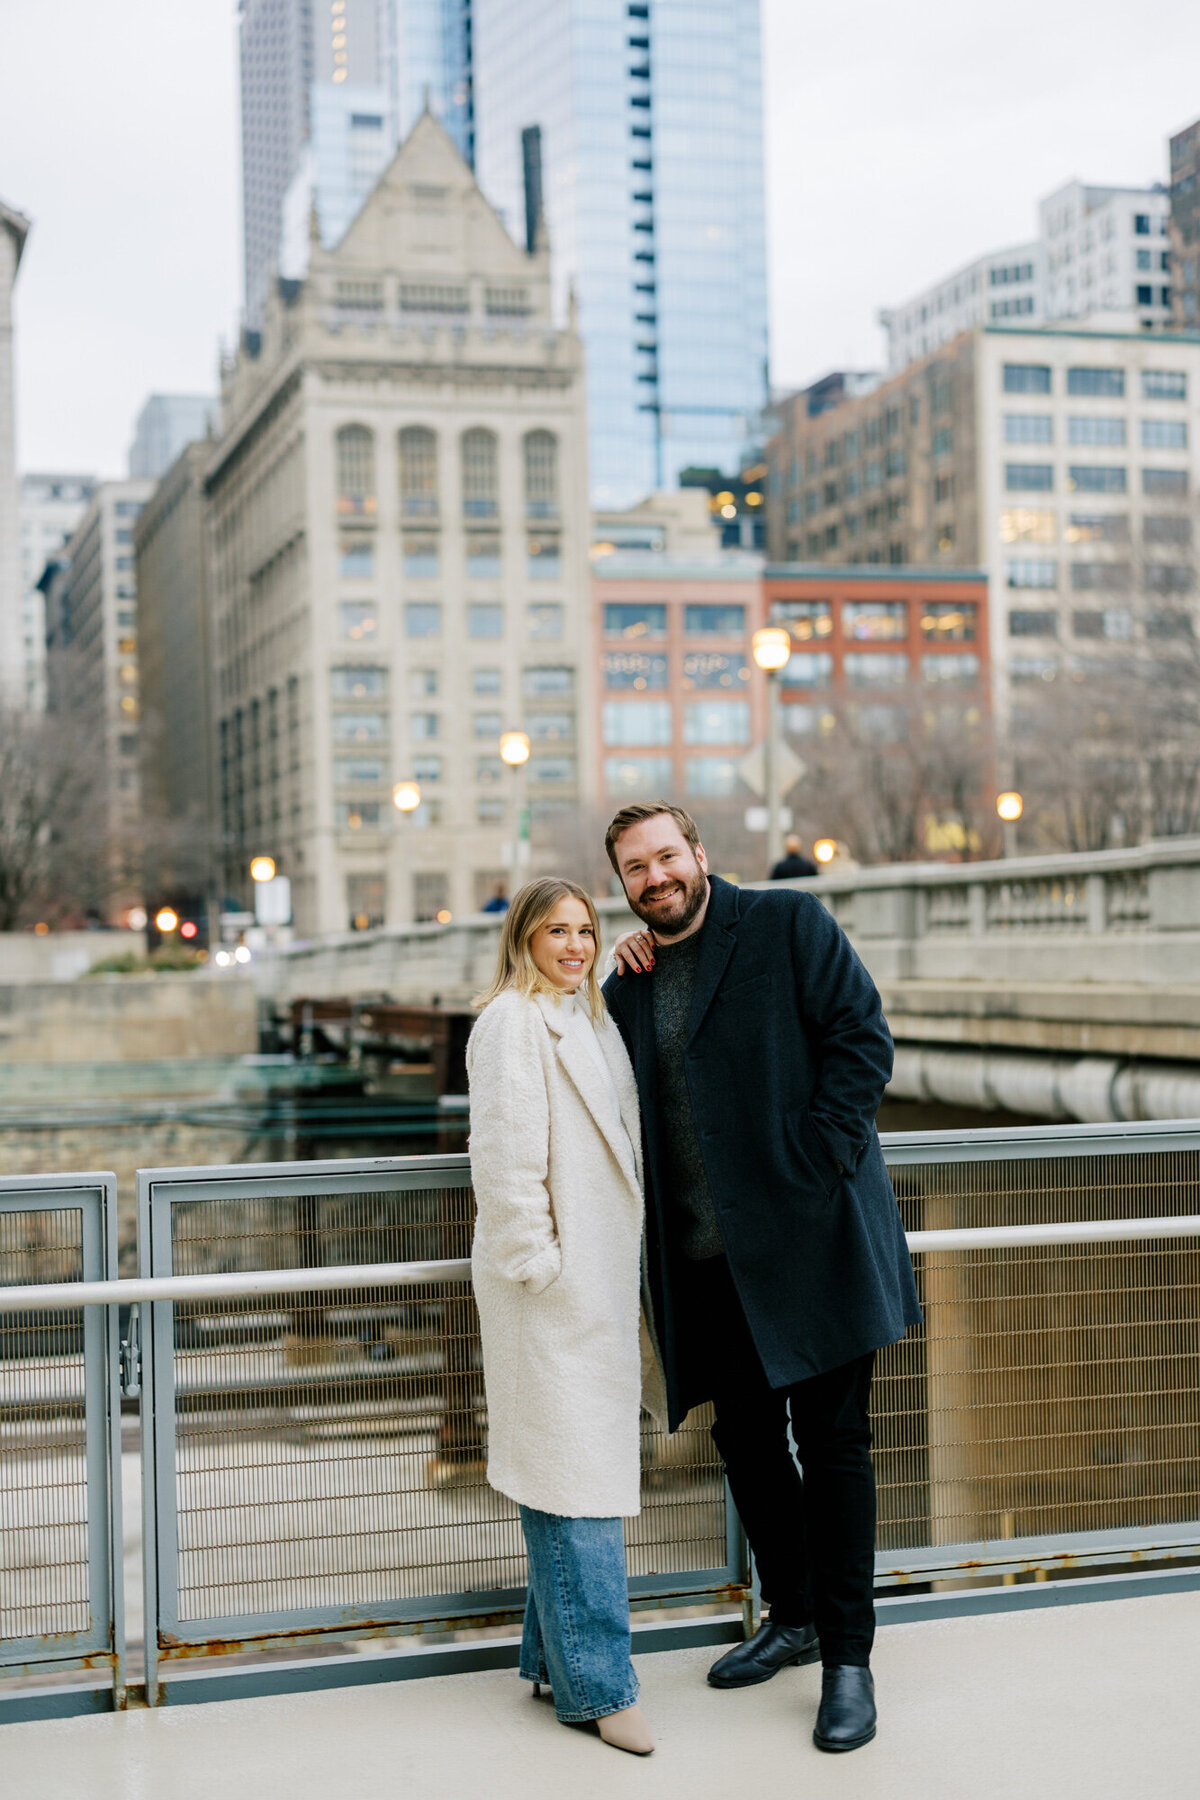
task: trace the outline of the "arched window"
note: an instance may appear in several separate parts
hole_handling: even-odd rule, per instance
[[[350,425],[338,430],[336,441],[337,511],[342,515],[358,517],[373,517],[377,510],[377,498],[375,472],[374,438],[371,431],[361,425]]]
[[[464,434],[462,440],[462,480],[464,516],[469,519],[495,519],[499,514],[499,486],[497,439],[494,433],[484,428],[473,428]]]
[[[437,438],[432,429],[411,425],[400,431],[398,440],[401,513],[404,519],[432,519],[438,516]]]
[[[528,517],[544,520],[557,518],[559,514],[557,457],[558,447],[556,436],[545,429],[528,432],[524,439],[524,468],[526,511]]]

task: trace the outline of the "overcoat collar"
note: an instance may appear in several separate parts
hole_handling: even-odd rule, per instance
[[[576,1015],[576,1005],[565,1005],[549,993],[537,993],[533,997],[556,1043],[557,1057],[604,1138],[640,1203],[642,1196],[641,1133],[637,1088],[616,1028],[606,1020],[596,1028],[596,1037],[612,1076],[618,1098],[621,1130],[614,1115],[610,1096],[605,1090],[603,1078],[581,1033],[589,1028],[587,1022]]]
[[[732,927],[740,917],[740,897],[737,887],[717,876],[710,878],[710,897],[701,933],[701,944],[696,970],[688,1022],[688,1041],[694,1038],[714,997],[735,943]]]

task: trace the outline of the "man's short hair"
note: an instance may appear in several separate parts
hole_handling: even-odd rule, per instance
[[[670,815],[694,854],[700,845],[699,831],[694,819],[683,809],[664,801],[634,804],[621,808],[613,818],[606,833],[605,848],[614,871],[620,875],[616,852],[618,839],[630,828],[657,816]]]

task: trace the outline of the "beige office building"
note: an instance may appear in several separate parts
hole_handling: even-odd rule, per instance
[[[518,854],[516,781],[499,757],[501,732],[524,728],[532,742],[524,780],[532,818],[532,867],[559,860],[589,791],[590,708],[585,414],[579,337],[551,322],[548,249],[527,253],[511,240],[442,126],[424,114],[333,251],[324,250],[314,229],[305,281],[274,284],[262,325],[223,374],[222,429],[206,475],[220,800],[227,853],[225,891],[246,901],[250,857],[267,853],[292,883],[296,930],[302,936],[473,912],[499,880],[513,881]],[[405,816],[392,803],[396,783],[419,782],[421,807]]]

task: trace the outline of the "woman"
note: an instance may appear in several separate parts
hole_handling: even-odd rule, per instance
[[[521,888],[505,916],[496,974],[469,1042],[472,1172],[478,1208],[472,1264],[480,1320],[489,1418],[489,1482],[519,1505],[530,1567],[520,1672],[523,1679],[552,1686],[558,1719],[570,1724],[594,1723],[605,1742],[643,1756],[653,1749],[632,1667],[622,1519],[640,1510],[640,1410],[645,1372],[648,1406],[662,1416],[658,1366],[640,1319],[643,1217],[640,1122],[634,1076],[617,1030],[610,1024],[596,978],[599,926],[591,898],[570,881],[543,877]]]

